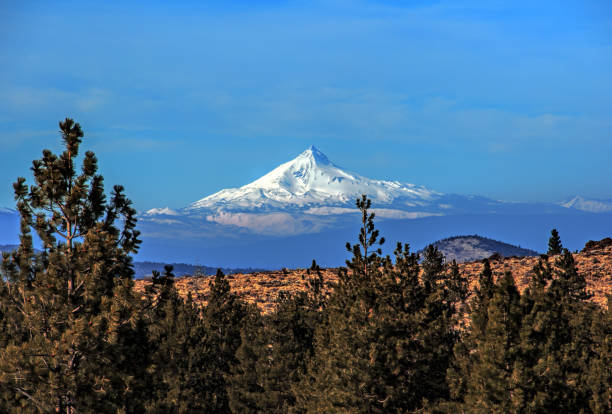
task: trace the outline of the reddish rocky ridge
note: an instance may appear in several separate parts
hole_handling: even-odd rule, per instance
[[[307,290],[308,280],[314,276],[309,270],[303,269],[285,270],[278,271],[260,272],[248,274],[237,274],[225,276],[231,285],[232,290],[246,301],[257,305],[263,313],[267,313],[273,310],[275,301],[281,291],[294,292]],[[588,242],[583,251],[574,255],[578,271],[586,276],[587,288],[593,295],[592,301],[602,306],[606,306],[608,294],[612,293],[612,239],[605,239],[598,242]],[[510,271],[513,275],[520,291],[524,290],[529,282],[533,268],[541,257],[521,257],[499,258],[491,257],[491,266],[496,278],[502,276],[506,271]],[[185,277],[177,278],[175,284],[180,294],[185,297],[190,291],[194,301],[205,305],[212,276],[204,277]],[[469,278],[471,288],[476,286],[478,275],[482,269],[482,261],[459,264],[460,272]],[[322,269],[322,275],[328,287],[337,280],[337,269]],[[137,291],[143,291],[146,285],[152,282],[145,280],[136,280],[136,287]],[[556,256],[548,257],[549,263],[554,263]]]

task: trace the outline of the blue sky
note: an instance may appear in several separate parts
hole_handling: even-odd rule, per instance
[[[68,115],[82,124],[85,134],[84,148],[96,151],[107,186],[122,183],[138,209],[166,206],[179,207],[223,188],[244,185],[314,144],[339,165],[369,177],[413,182],[439,191],[475,194],[516,201],[559,201],[573,194],[612,199],[612,6],[609,1],[502,2],[492,1],[355,1],[123,2],[0,2],[0,206],[13,206],[11,184],[18,175],[30,178],[29,166],[43,148],[60,149],[57,122]]]

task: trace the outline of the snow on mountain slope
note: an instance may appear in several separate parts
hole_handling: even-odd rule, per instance
[[[225,189],[201,199],[181,209],[158,208],[149,210],[140,217],[140,223],[145,228],[144,233],[169,235],[178,232],[198,237],[211,231],[212,226],[229,226],[252,233],[266,235],[293,235],[318,232],[327,228],[338,228],[355,222],[355,200],[365,193],[372,201],[373,210],[380,219],[412,219],[433,216],[484,214],[514,214],[553,213],[568,210],[563,206],[556,204],[534,204],[505,202],[471,195],[445,194],[414,184],[372,179],[345,170],[335,164],[317,148],[311,146],[294,159],[279,166],[260,178],[242,187]],[[161,225],[170,226],[166,229],[160,229]]]
[[[594,200],[586,199],[580,196],[576,196],[568,201],[559,204],[563,207],[568,208],[594,213],[612,212],[612,200]]]
[[[185,209],[189,211],[202,210],[247,211],[265,211],[281,209],[309,207],[306,213],[323,214],[323,210],[311,210],[315,206],[353,207],[355,199],[366,193],[377,207],[394,203],[404,207],[415,207],[430,203],[443,194],[412,184],[404,184],[394,181],[372,180],[344,170],[329,160],[326,155],[313,146],[291,161],[283,164],[257,180],[240,188],[225,189],[193,203]],[[344,211],[336,210],[332,214],[342,213]]]
[[[164,215],[175,216],[179,214],[177,211],[173,210],[168,207],[163,207],[165,208],[154,208],[149,210],[144,214],[151,215]]]

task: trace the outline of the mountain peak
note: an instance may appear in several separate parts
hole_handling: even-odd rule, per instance
[[[314,160],[316,163],[325,165],[332,164],[328,157],[316,147],[312,145],[297,157],[299,158],[305,158]]]
[[[568,201],[560,203],[561,206],[567,208],[571,208],[593,213],[612,212],[612,200],[604,200],[588,199],[578,195],[576,195]]]
[[[322,151],[312,145],[292,160],[282,164],[258,179],[239,188],[225,189],[188,205],[187,210],[208,210],[214,212],[259,212],[268,211],[285,212],[298,209],[308,210],[313,214],[333,214],[324,212],[329,207],[333,207],[331,211],[353,211],[354,200],[365,194],[380,206],[390,207],[394,203],[401,209],[415,209],[430,203],[442,195],[420,186],[392,181],[373,180],[345,170],[332,162]],[[316,209],[324,206],[323,210]]]

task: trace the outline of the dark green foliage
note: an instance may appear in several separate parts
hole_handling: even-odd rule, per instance
[[[222,272],[219,270],[210,285],[210,292],[207,305],[203,310],[203,323],[208,335],[208,341],[212,355],[210,366],[215,371],[215,376],[211,379],[209,384],[211,395],[215,403],[213,411],[217,413],[229,412],[228,378],[231,374],[233,369],[239,362],[236,357],[236,353],[242,342],[241,332],[249,314],[249,310],[246,304],[231,291],[229,283]]]
[[[594,356],[591,360],[588,369],[586,369],[585,381],[590,395],[589,407],[593,413],[608,413],[612,412],[612,306],[612,294],[607,297],[607,309],[604,311],[597,311],[592,324],[591,336],[593,340],[594,348]]]
[[[469,324],[467,329],[463,334],[460,341],[456,343],[453,351],[454,357],[447,371],[447,381],[449,385],[451,401],[462,401],[467,392],[470,375],[474,363],[476,349],[480,340],[484,337],[489,318],[488,309],[489,305],[494,293],[494,286],[492,271],[488,259],[483,259],[483,269],[479,275],[478,286],[468,307],[469,317]],[[449,406],[454,407],[453,403]]]
[[[467,335],[455,348],[455,359],[447,377],[452,391],[453,403],[444,406],[449,411],[482,412],[604,412],[610,396],[606,382],[610,377],[604,365],[609,359],[609,328],[606,333],[603,313],[597,306],[586,301],[589,297],[586,291],[584,277],[577,272],[571,253],[565,251],[557,261],[555,270],[546,262],[542,261],[533,269],[531,281],[522,296],[517,293],[511,275],[506,274],[491,291],[490,286],[490,268],[485,264],[479,288],[472,302],[471,324]]]
[[[520,297],[511,274],[506,273],[495,287],[493,293],[488,302],[486,323],[481,326],[481,336],[476,336],[472,332],[471,343],[470,362],[467,366],[467,371],[462,373],[466,376],[466,382],[464,399],[465,403],[464,408],[469,412],[498,412],[502,413],[519,412],[521,395],[519,385],[522,374],[522,368],[520,364],[520,332],[522,313],[520,303]]]
[[[211,412],[221,407],[215,385],[217,373],[211,363],[214,354],[199,310],[189,296],[185,302],[179,295],[173,283],[172,267],[167,265],[164,275],[154,272],[152,289],[148,293],[153,305],[148,313],[149,323],[148,341],[149,345],[147,373],[149,377],[149,387],[143,404],[149,413],[161,413],[174,412],[178,413]]]
[[[14,185],[15,197],[21,218],[20,246],[14,253],[4,255],[2,267],[3,281],[0,309],[9,319],[3,323],[2,340],[5,344],[0,351],[0,387],[5,406],[22,412],[55,411],[70,413],[77,411],[111,412],[117,410],[129,396],[132,379],[122,371],[126,366],[121,349],[125,339],[137,324],[137,314],[132,289],[131,253],[136,252],[139,242],[135,228],[135,212],[120,186],[115,186],[108,203],[104,194],[102,177],[96,174],[98,161],[92,152],[86,152],[80,173],[74,165],[83,133],[78,123],[68,119],[59,124],[65,149],[60,156],[44,149],[42,159],[33,161],[34,185],[28,187],[20,177]],[[33,251],[31,229],[35,230],[43,243],[44,251],[37,256]]]
[[[525,315],[521,332],[524,373],[522,380],[524,406],[535,412],[549,412],[555,410],[566,412],[589,412],[588,405],[590,391],[586,385],[585,375],[589,370],[589,365],[596,351],[591,336],[590,329],[593,320],[599,313],[594,304],[586,302],[589,296],[585,291],[586,283],[583,276],[577,273],[571,253],[565,250],[556,263],[559,270],[553,271],[547,263],[541,262],[536,266],[530,285],[523,295],[522,301]]]
[[[572,253],[567,249],[563,249],[562,254],[557,260],[555,264],[559,270],[556,275],[557,276],[552,284],[551,289],[557,293],[560,299],[567,301],[568,303],[572,303],[575,301],[583,301],[593,296],[586,291],[586,281],[584,275],[578,273]]]
[[[242,336],[242,343],[237,352],[239,363],[235,368],[230,391],[230,406],[234,412],[247,413],[252,412],[285,413],[295,406],[300,387],[300,383],[308,362],[314,351],[314,330],[321,324],[325,299],[322,289],[323,279],[319,268],[314,261],[309,271],[317,275],[309,281],[309,291],[290,294],[281,293],[277,302],[277,307],[275,312],[262,318],[258,315],[253,315],[250,322],[244,325]]]
[[[549,239],[548,245],[548,249],[547,254],[550,255],[556,255],[561,254],[563,248],[559,234],[557,230],[553,229],[551,232],[551,235]]]
[[[444,269],[444,256],[433,244],[428,245],[423,254],[423,260],[421,264],[423,276],[422,277],[424,283],[428,289],[432,289],[432,287],[438,284],[439,279],[443,277]]]
[[[378,233],[373,224],[374,215],[369,213],[370,202],[364,197],[356,203],[362,214],[362,227],[357,245],[347,246],[354,256],[339,273],[339,281],[327,303],[326,320],[317,330],[315,336],[315,352],[300,390],[298,409],[308,412],[401,412],[422,408],[427,402],[445,398],[448,392],[444,378],[456,336],[453,327],[452,318],[455,307],[450,298],[461,294],[455,291],[452,295],[443,277],[444,268],[441,257],[433,248],[425,260],[428,271],[420,281],[417,256],[410,252],[407,245],[397,247],[394,259],[380,257],[380,250],[372,250],[378,242]]]
[[[241,344],[236,353],[237,362],[232,368],[232,372],[229,381],[228,394],[230,411],[236,413],[261,413],[263,407],[267,406],[267,399],[260,379],[261,373],[257,369],[261,365],[262,357],[266,352],[262,334],[264,327],[262,315],[253,307],[248,309],[241,332]]]

